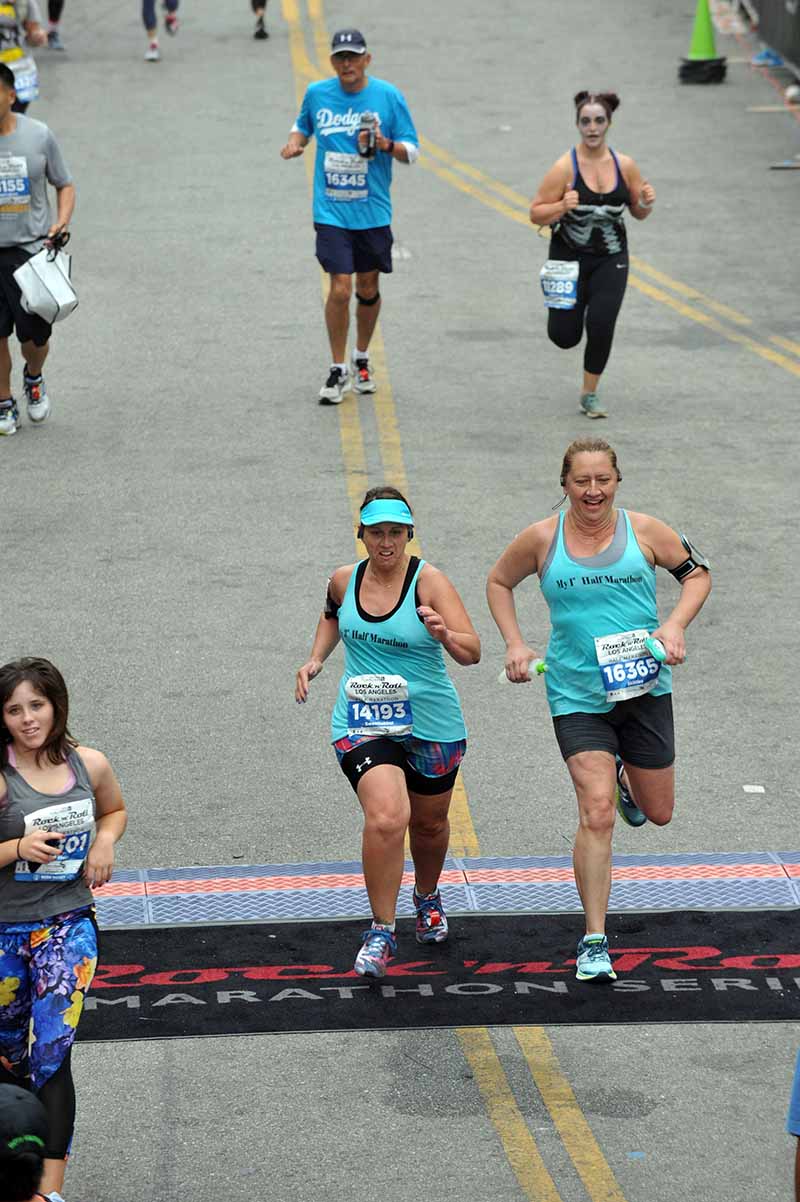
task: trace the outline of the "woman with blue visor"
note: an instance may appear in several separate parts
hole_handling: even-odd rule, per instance
[[[332,741],[341,767],[356,792],[364,813],[362,852],[364,875],[373,915],[372,927],[365,933],[353,967],[360,976],[382,977],[396,951],[395,912],[404,869],[404,839],[407,829],[415,872],[413,901],[416,912],[416,939],[420,944],[439,943],[447,938],[448,928],[438,884],[449,841],[448,811],[458,769],[466,749],[466,731],[458,696],[445,668],[444,650],[462,666],[480,662],[480,641],[455,587],[442,572],[407,551],[414,532],[414,519],[406,498],[395,487],[370,488],[361,506],[358,534],[367,549],[367,559],[336,569],[328,583],[326,599],[308,660],[297,672],[295,697],[300,704],[307,700],[310,683],[341,639],[346,663],[332,717]]]

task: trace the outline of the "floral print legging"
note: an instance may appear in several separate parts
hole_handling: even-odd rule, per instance
[[[0,923],[0,1067],[6,1080],[14,1079],[39,1094],[69,1057],[85,997],[97,965],[97,930],[92,907],[53,916],[45,922]],[[49,1111],[46,1089],[40,1097]],[[72,1089],[71,1076],[66,1088]]]

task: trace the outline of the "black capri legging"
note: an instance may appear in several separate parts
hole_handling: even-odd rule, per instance
[[[582,337],[585,323],[587,339],[584,357],[584,370],[599,376],[605,368],[610,354],[615,325],[625,292],[628,275],[628,251],[606,256],[576,251],[556,235],[551,239],[549,257],[558,260],[579,261],[578,299],[573,309],[550,309],[548,317],[548,338],[560,348],[567,349],[577,346]]]

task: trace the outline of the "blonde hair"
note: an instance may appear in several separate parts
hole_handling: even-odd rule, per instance
[[[574,440],[567,448],[563,457],[560,480],[562,489],[565,485],[566,479],[571,470],[573,458],[577,455],[583,453],[601,453],[607,455],[613,468],[616,473],[618,482],[622,480],[622,476],[618,464],[615,450],[603,438],[583,438]]]

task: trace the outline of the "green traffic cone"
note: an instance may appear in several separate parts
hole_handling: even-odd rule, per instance
[[[690,61],[703,61],[715,59],[716,55],[714,33],[708,0],[698,0],[695,16],[689,53],[688,57]]]
[[[726,77],[726,59],[716,57],[714,33],[708,0],[697,0],[697,4],[688,59],[683,59],[679,68],[679,80],[684,83],[721,83]]]

